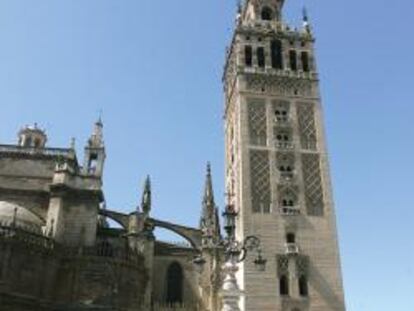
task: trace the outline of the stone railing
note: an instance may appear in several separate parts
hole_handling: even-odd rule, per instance
[[[74,153],[72,149],[62,148],[44,148],[24,147],[16,145],[0,145],[0,153],[16,154],[39,155],[59,157],[59,156],[64,157],[69,157],[74,155]]]

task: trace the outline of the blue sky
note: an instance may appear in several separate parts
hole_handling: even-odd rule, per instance
[[[218,204],[223,204],[223,138],[222,119],[223,105],[221,78],[225,47],[229,41],[233,24],[235,6],[233,0],[181,1],[151,0],[0,0],[0,143],[13,143],[20,125],[37,122],[48,130],[50,146],[68,146],[71,136],[76,137],[79,155],[101,108],[103,112],[108,157],[105,174],[106,197],[110,208],[128,211],[138,204],[145,175],[151,173],[154,190],[154,214],[158,217],[192,225],[198,222],[206,161],[212,161]],[[408,0],[388,1],[286,0],[286,20],[299,26],[302,5],[308,5],[317,40],[317,56],[320,74],[337,212],[348,311],[414,310],[414,258],[413,139],[414,128],[413,57],[414,42],[412,38],[414,3]]]

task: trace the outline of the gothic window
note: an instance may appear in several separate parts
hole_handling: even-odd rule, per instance
[[[273,12],[272,9],[266,6],[262,9],[261,15],[261,19],[264,20],[268,20],[268,21],[272,20],[273,16]]]
[[[246,45],[248,46],[245,46],[245,64],[246,66],[251,67],[252,65],[252,47],[250,45]]]
[[[262,68],[265,67],[265,52],[263,47],[258,47],[257,50],[257,56],[258,66]]]
[[[307,277],[305,275],[301,275],[299,279],[299,292],[300,296],[305,297],[309,296],[308,295],[308,284]]]
[[[271,54],[272,68],[278,69],[282,69],[283,67],[282,45],[282,42],[279,40],[273,40],[271,43]]]
[[[288,102],[280,101],[273,102],[274,119],[276,123],[281,122],[279,123],[287,122],[289,119],[290,110]]]
[[[315,154],[302,154],[302,163],[303,177],[305,189],[305,196],[307,211],[308,215],[313,216],[323,216],[324,210],[324,202],[323,193],[321,172],[319,155]]]
[[[298,121],[300,136],[301,145],[303,149],[312,150],[316,150],[317,146],[317,141],[315,119],[314,108],[313,104],[309,103],[299,103],[297,107],[297,111]]]
[[[266,106],[264,101],[256,100],[258,101],[253,101],[248,103],[248,115],[249,129],[250,143],[254,145],[260,145],[265,146],[267,143],[267,129]]]
[[[301,56],[302,68],[304,72],[309,72],[310,70],[309,61],[309,57],[308,52],[304,51],[302,53],[301,51]]]
[[[287,276],[286,275],[282,275],[279,280],[279,285],[280,295],[283,296],[288,296],[289,294],[289,281]]]
[[[276,162],[278,170],[282,179],[291,179],[294,177],[295,163],[295,155],[292,153],[278,153],[276,157]]]
[[[297,54],[295,50],[290,50],[289,53],[290,69],[293,71],[297,71]]]
[[[250,150],[250,165],[251,187],[252,207],[253,213],[270,213],[271,192],[270,183],[269,156],[267,151],[259,150]]]
[[[182,268],[180,264],[174,261],[169,267],[167,273],[167,295],[166,299],[167,303],[172,304],[179,304],[183,302],[183,273]]]
[[[280,189],[279,187],[279,197],[280,195],[279,202],[280,206],[283,208],[289,207],[293,207],[297,205],[297,195],[296,191],[292,188],[288,187],[290,188],[281,187]]]

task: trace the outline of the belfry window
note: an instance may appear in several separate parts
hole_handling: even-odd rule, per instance
[[[282,69],[283,67],[282,45],[282,44],[280,40],[275,40],[271,42],[271,54],[272,68],[278,69]]]
[[[250,45],[246,45],[248,46],[245,46],[245,65],[249,67],[253,66],[252,65],[252,47]]]
[[[273,19],[273,10],[267,6],[263,8],[261,14],[261,18],[262,20],[266,20],[269,21]]]
[[[301,52],[301,56],[302,68],[304,72],[309,72],[310,70],[309,61],[309,57],[308,52],[304,51],[305,52]]]
[[[287,276],[286,275],[282,275],[279,280],[279,285],[280,295],[283,296],[288,296],[289,294],[289,281]]]
[[[182,268],[180,264],[174,261],[169,267],[167,273],[167,303],[172,304],[181,304],[183,301],[183,273]]]
[[[258,47],[257,50],[257,56],[258,66],[263,68],[264,66],[265,68],[265,52],[263,47]]]
[[[291,50],[289,53],[290,67],[291,70],[296,71],[297,71],[297,54],[295,50]]]

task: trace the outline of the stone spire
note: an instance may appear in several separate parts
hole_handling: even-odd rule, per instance
[[[150,176],[147,176],[146,181],[145,179],[144,189],[142,197],[141,207],[143,213],[148,215],[150,213],[151,209],[152,200],[151,189],[151,185]]]
[[[103,124],[101,116],[100,116],[98,120],[95,124],[93,132],[89,140],[88,141],[89,147],[94,148],[102,148],[104,147],[103,132]]]
[[[203,241],[207,242],[209,240],[217,240],[220,236],[220,227],[218,214],[218,210],[215,203],[213,187],[211,169],[210,163],[208,163],[206,177],[204,195],[202,205],[202,214],[200,220],[200,228],[202,231],[203,237]]]

